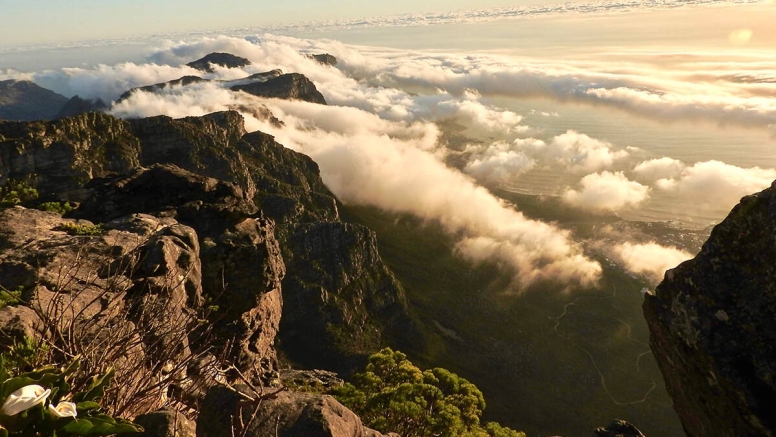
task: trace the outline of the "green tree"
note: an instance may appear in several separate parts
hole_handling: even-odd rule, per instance
[[[484,428],[480,426],[480,418],[485,407],[485,402],[481,391],[472,383],[445,369],[439,368],[422,371],[411,363],[403,353],[386,348],[371,356],[364,372],[353,375],[352,382],[334,390],[333,394],[344,404],[360,415],[366,425],[382,432],[395,432],[407,437],[525,437],[524,434],[501,426],[496,423],[488,423]]]

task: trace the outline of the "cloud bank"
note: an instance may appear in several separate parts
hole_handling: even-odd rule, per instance
[[[615,258],[623,264],[627,271],[631,272],[632,274],[644,276],[654,284],[658,283],[662,280],[666,270],[673,268],[694,256],[689,253],[673,247],[665,247],[653,242],[641,244],[627,242],[621,244],[615,245],[613,251]]]

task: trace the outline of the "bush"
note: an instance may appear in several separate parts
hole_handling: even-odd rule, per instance
[[[71,206],[69,202],[44,202],[37,206],[38,209],[45,211],[54,212],[63,215],[73,210],[72,204]]]
[[[31,201],[37,199],[39,196],[37,189],[33,188],[29,180],[25,180],[9,179],[4,186],[0,187],[0,207],[9,207]]]
[[[482,393],[474,384],[445,369],[439,368],[422,371],[411,363],[403,353],[386,348],[371,356],[365,371],[354,375],[352,382],[332,391],[336,398],[360,416],[366,425],[382,432],[395,432],[405,437],[525,437],[524,434],[501,426],[496,423],[489,423],[484,428],[480,426],[480,419],[485,403]]]

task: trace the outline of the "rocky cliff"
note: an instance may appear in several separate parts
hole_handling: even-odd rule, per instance
[[[776,215],[776,182],[769,189],[743,198],[724,221],[715,227],[700,253],[694,258],[667,272],[664,281],[657,287],[654,296],[646,295],[643,308],[651,333],[651,347],[665,378],[667,387],[687,434],[694,437],[733,436],[776,436]]]
[[[101,223],[135,213],[171,216],[196,230],[202,248],[222,240],[259,242],[277,240],[273,248],[265,245],[260,260],[278,249],[286,260],[287,272],[283,280],[284,299],[293,304],[284,306],[283,313],[288,315],[281,338],[292,359],[311,367],[344,363],[338,370],[345,370],[389,338],[402,335],[409,324],[403,290],[377,254],[375,234],[364,227],[340,223],[336,199],[321,181],[316,164],[308,157],[286,149],[262,132],[246,133],[241,115],[233,111],[175,120],[164,116],[126,121],[104,114],[90,113],[51,122],[0,122],[0,184],[10,179],[32,178],[42,199],[80,202],[75,216]],[[230,266],[236,274],[274,270],[223,260],[221,251],[203,251],[208,263]],[[229,275],[223,271],[202,280],[239,287],[238,283],[252,283],[263,279],[247,277],[227,281]],[[254,302],[229,301],[243,315]],[[260,221],[256,230],[242,229],[247,219]],[[267,293],[280,287],[270,280],[260,287]],[[213,298],[219,291],[205,292]],[[271,340],[261,339],[264,348]],[[266,317],[276,322],[275,314]]]

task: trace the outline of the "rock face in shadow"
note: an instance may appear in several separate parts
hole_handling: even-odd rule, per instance
[[[326,104],[325,99],[312,82],[305,76],[299,73],[289,73],[261,82],[256,82],[232,86],[231,89],[235,91],[243,91],[247,93],[262,97],[296,100],[301,100],[313,103]]]
[[[657,288],[654,296],[646,296],[643,308],[651,334],[651,347],[665,378],[667,388],[687,434],[692,437],[737,436],[776,436],[776,312],[776,184],[759,193],[744,197],[723,222],[716,226],[699,254],[694,258],[667,272],[664,280]]]
[[[50,90],[41,87],[30,81],[5,80],[0,82],[0,120],[26,121],[41,120],[49,120],[55,118],[63,106],[68,102],[67,98]]]
[[[214,52],[216,53],[211,53],[200,59],[186,64],[188,66],[195,69],[207,72],[213,72],[213,65],[216,65],[227,68],[238,68],[250,65],[252,64],[248,59],[227,53]]]
[[[306,366],[327,368],[346,374],[363,365],[361,358],[388,341],[391,336],[410,329],[409,322],[405,317],[407,305],[401,285],[382,261],[377,250],[377,240],[374,232],[362,226],[337,222],[320,222],[294,226],[283,252],[290,271],[296,272],[284,280],[285,309],[281,324],[280,338],[286,354],[294,360]],[[357,334],[358,342],[349,341]]]

